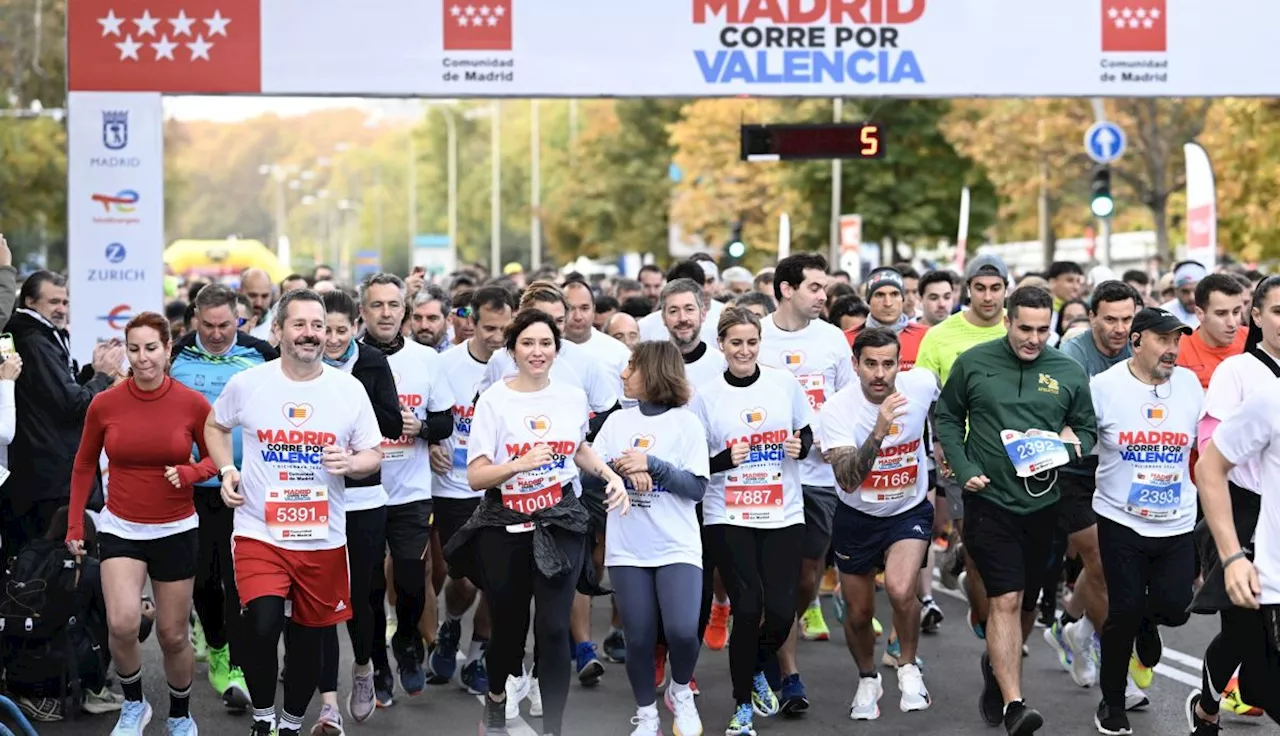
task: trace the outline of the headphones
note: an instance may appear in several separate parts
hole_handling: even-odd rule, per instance
[[[1131,343],[1133,348],[1138,348],[1141,344],[1141,333],[1132,333],[1131,338]]]

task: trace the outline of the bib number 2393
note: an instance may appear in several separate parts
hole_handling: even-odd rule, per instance
[[[293,488],[289,489],[268,489],[265,507],[266,522],[271,538],[278,541],[324,540],[328,538],[329,524],[329,502],[327,488]]]
[[[1042,430],[1032,429],[1024,433],[1008,429],[1001,431],[1001,440],[1018,476],[1024,479],[1070,463],[1070,458],[1065,445],[1057,433]]]
[[[1160,470],[1138,469],[1134,473],[1125,509],[1130,514],[1153,521],[1163,521],[1179,518],[1181,510],[1182,471],[1178,470]]]

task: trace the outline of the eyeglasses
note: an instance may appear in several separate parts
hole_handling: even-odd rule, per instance
[[[465,319],[470,317],[472,312],[470,307],[460,307],[452,310],[451,314],[456,317]]]

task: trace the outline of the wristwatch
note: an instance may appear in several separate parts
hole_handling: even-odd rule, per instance
[[[217,474],[220,481],[226,473],[232,470],[238,470],[234,464],[228,464],[220,467]]]

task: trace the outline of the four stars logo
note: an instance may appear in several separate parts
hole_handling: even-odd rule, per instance
[[[153,61],[178,61],[174,50],[183,45],[189,52],[188,61],[210,61],[210,52],[214,45],[213,38],[217,36],[228,37],[227,27],[232,19],[223,16],[220,10],[214,10],[212,16],[202,19],[188,17],[184,10],[179,10],[177,17],[167,19],[167,24],[172,28],[173,41],[163,28],[157,29],[163,19],[154,17],[145,9],[139,17],[130,19],[116,16],[113,9],[109,9],[106,16],[96,20],[102,29],[102,37],[119,37],[123,40],[113,43],[120,53],[120,60],[143,61],[138,52],[146,45],[154,51]],[[126,22],[134,27],[138,39],[148,37],[156,39],[148,43],[135,38],[126,26]],[[202,33],[198,27],[192,28],[202,22],[208,33]],[[184,38],[191,39],[184,43],[179,40]]]

